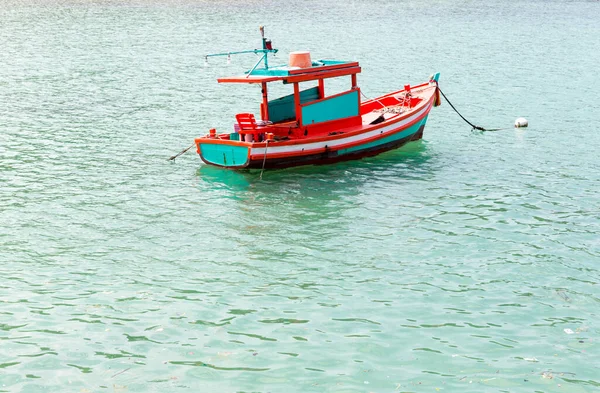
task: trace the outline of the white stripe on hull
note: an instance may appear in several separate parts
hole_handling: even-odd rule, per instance
[[[383,138],[413,122],[431,109],[433,103],[429,102],[426,106],[411,116],[407,118],[389,125],[356,135],[338,139],[301,144],[281,146],[268,146],[267,153],[267,157],[272,154],[289,153],[299,153],[312,150],[325,148],[326,146],[330,149],[334,149],[339,146],[358,142],[375,137],[379,137]],[[250,156],[265,155],[265,147],[259,148],[251,148]]]

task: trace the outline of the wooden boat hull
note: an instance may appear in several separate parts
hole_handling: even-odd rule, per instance
[[[319,153],[303,156],[292,156],[288,157],[267,159],[264,167],[267,169],[284,168],[305,165],[324,165],[344,161],[360,159],[377,155],[387,151],[399,148],[409,142],[421,139],[426,121],[426,117],[423,121],[412,126],[404,132],[400,132],[393,138],[384,138],[376,143],[366,144],[360,148],[355,150],[345,152],[335,151],[326,151]],[[255,168],[260,170],[263,166],[263,160],[259,159],[250,161],[246,167],[250,169]]]
[[[255,143],[206,137],[196,139],[197,150],[204,162],[208,164],[231,169],[261,169],[284,168],[303,165],[321,165],[373,156],[402,146],[409,142],[421,139],[429,113],[435,102],[437,89],[435,85],[422,85],[421,103],[399,115],[393,115],[389,118],[377,123],[346,129],[332,129],[325,136],[290,140],[283,140]]]

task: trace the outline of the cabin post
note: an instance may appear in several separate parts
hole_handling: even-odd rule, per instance
[[[358,105],[360,109],[361,103],[361,98],[360,89],[357,84],[357,73],[356,75],[355,73],[351,75],[351,85],[352,83],[351,89],[357,90],[358,92]]]
[[[265,121],[269,120],[268,99],[267,85],[266,81],[261,83],[262,91],[262,96],[261,115],[261,119]]]
[[[319,88],[319,98],[322,99],[325,97],[324,85],[324,81],[323,79],[319,79],[318,90]]]
[[[299,82],[295,82],[294,85],[294,103],[295,105],[296,119],[300,127],[302,124],[302,115],[300,103],[300,91]]]

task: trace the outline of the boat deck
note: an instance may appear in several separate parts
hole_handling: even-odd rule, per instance
[[[340,120],[338,124],[335,122],[322,126],[313,125],[306,127],[299,126],[296,121],[289,121],[276,123],[263,126],[265,133],[272,133],[276,140],[303,140],[347,133],[364,131],[371,128],[375,125],[380,123],[385,122],[409,113],[413,110],[422,102],[425,97],[425,93],[436,87],[425,83],[412,89],[408,96],[404,90],[366,101],[361,104],[359,117],[355,123],[344,126],[343,124],[345,120]],[[332,128],[337,131],[331,132]]]

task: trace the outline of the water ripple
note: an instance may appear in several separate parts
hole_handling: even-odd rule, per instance
[[[333,392],[452,391],[551,391],[592,392],[600,386],[598,348],[600,221],[598,201],[598,85],[590,73],[598,64],[595,37],[599,37],[596,2],[519,2],[518,8],[499,1],[463,4],[454,2],[381,1],[377,3],[292,1],[285,4],[292,17],[281,19],[281,6],[271,1],[188,1],[85,2],[74,0],[10,0],[1,3],[0,134],[0,390],[9,392],[118,391],[329,391]],[[233,89],[213,83],[216,77],[254,66],[254,57],[235,57],[231,66],[217,60],[202,69],[204,54],[222,51],[224,43],[241,43],[265,20],[285,62],[284,49],[311,48],[315,56],[360,59],[362,92],[375,96],[440,70],[445,92],[468,117],[485,126],[509,127],[517,116],[530,118],[530,128],[473,134],[445,103],[431,114],[423,140],[377,157],[323,167],[303,167],[263,173],[225,171],[203,165],[191,152],[172,163],[165,159],[210,127],[229,130],[234,113],[255,110],[256,89]],[[376,50],[394,25],[406,50]],[[283,95],[290,86],[275,86]],[[428,29],[397,29],[409,25]]]

